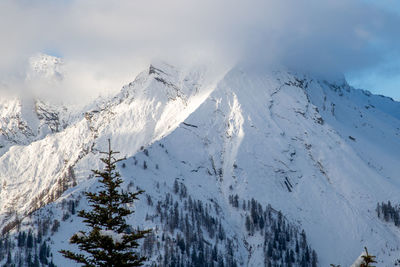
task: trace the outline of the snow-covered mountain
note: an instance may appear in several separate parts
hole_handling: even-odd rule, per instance
[[[173,265],[176,261],[194,264],[201,257],[231,266],[259,266],[291,262],[292,266],[311,266],[317,252],[319,267],[332,263],[348,266],[359,256],[365,246],[376,255],[380,266],[392,266],[400,257],[400,229],[393,224],[379,219],[376,210],[377,202],[400,203],[400,102],[350,87],[345,80],[326,81],[313,76],[285,71],[254,70],[238,65],[219,77],[210,76],[205,67],[180,69],[161,62],[152,65],[111,99],[102,99],[71,115],[68,108],[55,107],[36,100],[1,99],[0,149],[0,215],[3,229],[11,231],[10,242],[30,229],[50,246],[55,265],[71,264],[56,251],[62,248],[77,249],[66,242],[71,235],[84,227],[74,210],[88,207],[82,192],[96,190],[98,184],[89,171],[99,167],[99,151],[104,150],[109,137],[114,148],[128,158],[119,168],[125,180],[124,186],[129,190],[144,189],[146,193],[135,206],[136,212],[130,220],[131,224],[154,229],[153,235],[145,240],[143,252],[154,265]],[[10,251],[14,261],[22,260],[21,244]]]

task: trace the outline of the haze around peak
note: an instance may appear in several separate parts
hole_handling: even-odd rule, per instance
[[[15,88],[13,81],[20,80],[25,77],[27,60],[38,51],[62,57],[64,62],[68,62],[71,74],[65,77],[59,90],[67,91],[74,87],[84,87],[88,94],[117,90],[125,83],[131,81],[136,74],[156,58],[178,65],[199,64],[211,65],[222,71],[239,62],[262,65],[282,65],[296,70],[323,74],[359,73],[399,58],[400,50],[399,14],[367,1],[329,0],[325,1],[309,0],[255,0],[241,1],[219,0],[189,1],[181,0],[159,1],[136,1],[122,0],[118,2],[103,0],[59,0],[55,1],[45,0],[32,1],[20,0],[5,0],[0,2],[0,32],[7,41],[0,43],[0,80],[3,88]],[[30,86],[23,84],[22,89]]]

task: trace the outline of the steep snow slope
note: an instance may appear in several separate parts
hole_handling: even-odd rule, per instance
[[[322,116],[311,100],[324,91],[331,93],[332,101],[338,101],[337,113],[346,112],[351,121],[358,113],[351,110],[359,101],[365,105],[354,92],[355,100],[339,101],[340,94],[333,88],[306,78],[301,78],[285,73],[271,73],[253,75],[237,68],[228,73],[206,101],[175,131],[163,140],[168,151],[176,157],[176,162],[186,162],[178,167],[184,173],[177,176],[184,178],[189,188],[197,188],[192,193],[202,200],[218,196],[218,203],[228,211],[228,196],[236,194],[245,199],[255,198],[264,205],[268,203],[280,210],[293,221],[299,221],[306,231],[320,258],[321,267],[338,260],[337,255],[341,255],[343,265],[350,264],[358,255],[365,244],[379,253],[378,257],[384,258],[383,252],[398,247],[398,234],[376,219],[375,208],[377,202],[389,199],[395,202],[399,201],[397,174],[398,170],[399,154],[393,153],[400,144],[395,130],[399,125],[399,120],[390,118],[380,121],[378,132],[384,132],[392,149],[382,147],[378,150],[365,146],[357,150],[345,131],[353,131],[343,120],[340,129]],[[383,154],[392,161],[387,161],[387,169],[392,171],[390,180],[367,162],[381,162],[374,158],[374,152],[378,158]],[[375,145],[380,146],[380,134],[372,131],[366,134]],[[366,150],[372,159],[368,161],[359,154]],[[250,259],[250,265],[256,266],[259,259]],[[355,91],[344,85],[342,90]],[[161,179],[156,174],[154,180]]]
[[[82,164],[87,167],[88,162],[80,163],[81,159],[94,150],[96,142],[102,143],[108,138],[112,137],[117,147],[122,147],[121,152],[129,156],[135,153],[139,147],[150,143],[171,131],[189,114],[196,108],[209,91],[207,85],[202,85],[203,77],[201,72],[191,73],[179,73],[172,67],[166,65],[162,72],[151,66],[149,71],[138,76],[135,82],[123,88],[120,94],[105,104],[98,104],[96,108],[85,113],[81,119],[61,132],[46,136],[46,138],[32,142],[25,146],[13,146],[5,154],[0,157],[0,178],[2,186],[0,191],[1,207],[3,211],[14,209],[21,214],[26,214],[59,196],[68,186],[87,178],[87,173],[75,177],[72,168],[78,163]]]
[[[128,157],[126,167],[121,171],[127,180],[126,185],[130,189],[129,181],[145,190],[155,203],[164,199],[175,180],[185,185],[191,197],[219,207],[218,217],[229,238],[234,239],[234,249],[239,265],[258,266],[264,264],[263,237],[249,234],[245,229],[246,212],[232,207],[229,196],[238,195],[241,200],[256,199],[263,207],[269,204],[283,213],[287,220],[305,229],[310,244],[317,252],[320,266],[327,266],[332,263],[348,266],[359,256],[365,245],[378,256],[380,266],[392,266],[399,252],[400,240],[399,230],[377,218],[375,210],[377,202],[390,200],[394,203],[400,203],[400,187],[398,174],[400,169],[400,104],[389,99],[351,88],[343,81],[327,82],[303,75],[280,71],[253,72],[236,66],[220,79],[208,80],[205,69],[178,70],[166,64],[159,64],[142,73],[113,99],[95,103],[83,118],[59,133],[51,134],[26,146],[13,146],[0,159],[0,176],[2,187],[0,192],[2,217],[10,221],[14,216],[10,209],[15,208],[20,216],[54,200],[70,187],[57,202],[33,214],[40,214],[49,209],[59,221],[63,213],[60,207],[63,199],[79,198],[81,190],[96,190],[97,183],[90,178],[90,170],[98,166],[98,150],[103,148],[107,138],[112,138],[113,147]],[[143,200],[138,203],[136,216],[131,219],[132,224],[156,228],[159,240],[164,230],[159,221],[146,219],[155,209]],[[52,236],[54,250],[65,248],[65,239],[80,228],[80,219],[72,216],[76,228],[70,228],[70,218],[61,223],[60,230]],[[55,263],[68,263],[56,254]],[[87,205],[81,200],[81,208]]]

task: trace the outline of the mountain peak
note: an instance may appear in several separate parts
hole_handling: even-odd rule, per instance
[[[63,73],[62,69],[64,64],[63,60],[60,58],[42,53],[38,53],[34,55],[29,59],[29,65],[27,73],[27,80],[38,79],[36,78],[52,79],[61,80],[63,77]]]
[[[147,199],[139,202],[136,222],[143,221],[158,231],[153,238],[161,246],[176,246],[170,240],[178,240],[184,236],[180,230],[172,230],[167,209],[178,210],[176,228],[180,225],[188,211],[180,200],[190,196],[188,203],[204,203],[197,210],[207,210],[218,218],[217,224],[220,238],[215,242],[216,233],[204,237],[207,249],[215,249],[224,256],[224,241],[231,250],[229,255],[242,265],[259,266],[265,262],[269,243],[276,248],[271,233],[259,231],[260,225],[250,226],[259,216],[254,213],[269,205],[282,212],[272,215],[287,219],[295,237],[300,225],[307,233],[307,240],[318,254],[321,266],[327,266],[341,255],[341,264],[350,264],[358,256],[361,243],[365,244],[389,265],[394,258],[378,250],[384,246],[394,250],[400,245],[397,230],[381,223],[375,214],[376,203],[388,200],[399,203],[400,183],[395,179],[398,173],[400,122],[392,111],[400,107],[386,99],[354,89],[342,81],[325,82],[309,75],[295,74],[285,71],[250,71],[245,68],[235,67],[217,79],[207,79],[205,68],[190,68],[182,69],[163,63],[152,63],[117,95],[97,104],[64,127],[56,110],[40,103],[36,105],[38,118],[55,131],[41,138],[17,145],[8,144],[9,148],[0,158],[0,219],[8,222],[17,216],[7,214],[7,209],[14,208],[19,217],[36,209],[35,215],[50,209],[51,219],[61,222],[61,231],[48,236],[54,244],[55,251],[69,245],[63,243],[71,220],[79,224],[75,214],[69,214],[66,218],[63,205],[77,201],[84,190],[97,190],[96,179],[91,179],[90,170],[96,167],[98,156],[107,139],[111,137],[113,145],[128,161],[120,168],[127,191],[134,185],[146,191]],[[146,255],[154,262],[164,253],[153,250]],[[20,114],[16,114],[10,133],[18,131]],[[287,248],[295,247],[295,239],[287,242]],[[210,224],[197,227],[205,233]],[[62,264],[63,260],[55,256],[55,263]],[[169,205],[162,204],[166,198]],[[185,244],[190,244],[190,239],[185,240]]]

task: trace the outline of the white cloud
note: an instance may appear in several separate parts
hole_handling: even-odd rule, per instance
[[[305,70],[327,72],[346,72],[370,67],[379,63],[390,53],[395,54],[399,52],[400,42],[399,17],[393,13],[388,13],[377,7],[362,1],[333,0],[245,0],[190,0],[121,0],[117,2],[109,0],[66,0],[62,1],[40,0],[36,1],[20,0],[1,0],[0,5],[0,32],[3,40],[0,45],[0,77],[3,81],[11,75],[17,76],[23,73],[24,63],[28,57],[36,52],[56,51],[68,62],[75,64],[91,86],[97,87],[96,80],[111,87],[114,81],[127,82],[140,69],[154,58],[160,58],[175,64],[203,61],[215,64],[228,65],[240,60],[284,65]]]

